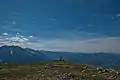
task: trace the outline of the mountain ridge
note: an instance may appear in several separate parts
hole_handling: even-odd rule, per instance
[[[31,52],[32,50],[31,48],[31,51],[29,50],[28,52],[28,49],[25,49],[18,46],[3,46],[1,47],[0,48],[0,59],[4,62],[29,62],[42,61],[51,60],[49,58],[42,53],[35,50],[33,50],[33,52],[36,54],[34,54]],[[11,53],[12,51],[12,55]]]
[[[104,52],[96,53],[80,53],[68,52],[64,52],[50,51],[40,50],[36,50],[28,48],[22,48],[18,46],[4,46],[0,47],[0,62],[35,62],[44,61],[55,60],[59,60],[62,55],[62,57],[63,59],[68,61],[79,62],[92,64],[102,66],[106,66],[111,67],[111,66],[113,67],[120,66],[120,62],[119,64],[120,58],[120,54],[108,53],[102,53]]]

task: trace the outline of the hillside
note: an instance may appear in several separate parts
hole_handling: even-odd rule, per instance
[[[60,57],[61,56],[62,56],[64,60],[76,62],[80,62],[90,64],[99,66],[110,67],[115,68],[120,66],[120,62],[119,64],[120,58],[120,54],[112,53],[101,53],[103,52],[97,53],[81,53],[67,52],[61,52],[47,51],[42,51],[42,53],[43,53],[47,56],[53,59],[57,59],[57,61]]]
[[[120,75],[119,70],[110,69],[110,68],[108,69],[100,67],[96,67],[89,65],[85,64],[75,63],[64,61],[48,61],[50,62],[33,63],[23,63],[19,64],[15,63],[3,63],[5,64],[1,63],[0,66],[0,80],[120,80]]]
[[[44,54],[39,51],[34,50],[27,48],[25,49],[18,46],[4,46],[0,47],[0,61],[3,62],[34,62],[41,61],[52,60],[46,56],[44,55],[46,54]]]

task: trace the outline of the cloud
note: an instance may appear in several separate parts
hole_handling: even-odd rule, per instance
[[[16,21],[12,21],[12,25],[16,25]]]
[[[30,43],[32,42],[27,43],[27,45],[25,46],[35,49],[40,49],[54,51],[63,51],[78,52],[85,52],[89,53],[98,52],[108,52],[113,53],[111,52],[116,53],[120,53],[120,45],[119,47],[120,43],[120,37],[107,37],[105,38],[92,39],[86,40],[62,40],[58,39],[50,40],[40,40],[36,43],[37,42]]]
[[[120,14],[117,14],[117,17],[120,17]]]
[[[116,53],[120,53],[120,45],[119,47],[120,43],[120,37],[107,37],[105,38],[92,39],[86,40],[59,40],[61,39],[57,40],[58,39],[54,40],[46,40],[38,41],[40,42],[36,44],[34,43],[36,45],[32,45],[35,46],[31,48],[35,48],[34,47],[39,49],[41,49],[39,48],[47,50],[60,51],[64,51],[79,52],[85,52],[89,53],[96,52],[111,52],[109,53],[113,52]]]
[[[17,17],[21,15],[21,13],[17,12],[13,12],[9,13],[11,14],[11,16],[15,17],[13,16]]]
[[[10,35],[7,33],[3,33],[4,36]]]
[[[24,38],[16,37],[12,37],[8,39],[12,42],[23,42],[28,41],[28,39],[23,37]]]
[[[111,17],[112,20],[116,19],[114,18],[116,17]]]
[[[0,38],[0,46],[5,45],[14,45],[12,44],[23,47],[28,47],[34,49],[41,50],[56,51],[62,51],[77,52],[92,53],[102,52],[115,53],[120,53],[120,37],[106,37],[94,38],[82,40],[80,39],[51,39],[39,38],[32,36],[27,36],[27,37],[20,34],[18,35],[17,33],[17,36],[8,36],[4,38],[1,38],[1,35]]]
[[[19,33],[15,34],[17,35],[13,35],[6,33],[2,33],[4,34],[0,36],[0,42],[4,43],[8,43],[6,44],[5,45],[13,43],[15,44],[18,43],[24,43],[30,40],[29,39],[29,38],[24,36]]]
[[[29,38],[33,38],[33,36],[29,36]]]
[[[17,22],[14,20],[12,21],[3,21],[2,24],[4,25],[0,25],[0,29],[2,29],[6,31],[7,29],[7,31],[16,32],[24,32],[22,33],[27,32],[25,30],[21,29],[16,26]]]

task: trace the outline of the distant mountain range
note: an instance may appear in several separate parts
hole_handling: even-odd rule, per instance
[[[0,47],[0,61],[3,62],[29,62],[44,61],[51,60],[51,59],[41,52],[36,50],[34,50],[27,48],[24,49],[18,46],[4,46]]]
[[[59,59],[61,55],[65,61],[66,60],[76,62],[80,62],[84,63],[91,64],[98,66],[111,67],[119,67],[120,65],[120,54],[116,53],[102,53],[104,52],[96,53],[79,53],[65,52],[56,52],[46,51],[42,51],[42,53],[43,53],[49,57],[49,58],[54,59]]]
[[[99,53],[81,53],[65,52],[60,52],[48,51],[40,50],[42,51],[35,50],[28,48],[22,48],[18,46],[3,46],[1,47],[0,48],[0,62],[31,62],[44,61],[55,60],[59,60],[62,55],[62,58],[65,60],[76,62],[81,62],[91,64],[102,66],[111,67],[119,67],[120,65],[120,54],[110,53],[101,53],[103,52]]]

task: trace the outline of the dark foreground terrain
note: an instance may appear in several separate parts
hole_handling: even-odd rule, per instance
[[[120,80],[120,75],[119,70],[111,69],[107,69],[100,67],[95,67],[90,65],[79,63],[75,63],[63,61],[49,61],[49,62],[27,63],[20,63],[18,64],[14,63],[8,64],[10,63],[0,63],[0,80]]]

